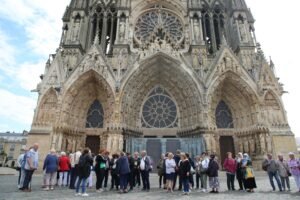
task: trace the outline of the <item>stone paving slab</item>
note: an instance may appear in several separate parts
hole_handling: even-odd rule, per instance
[[[270,186],[266,175],[262,174],[256,177],[258,188],[255,193],[251,194],[244,192],[230,192],[226,191],[226,181],[225,176],[222,172],[221,179],[221,192],[218,194],[205,194],[194,190],[189,196],[182,196],[181,192],[167,193],[165,191],[158,189],[158,179],[156,175],[151,175],[151,180],[152,188],[150,192],[143,192],[137,189],[127,194],[118,194],[116,191],[104,192],[100,194],[95,192],[95,189],[89,189],[88,192],[91,197],[75,197],[75,191],[63,188],[57,188],[53,191],[43,191],[40,187],[43,178],[39,175],[33,177],[33,186],[31,194],[18,191],[16,186],[17,176],[0,176],[0,200],[10,200],[19,199],[26,200],[55,199],[70,200],[89,199],[94,200],[98,199],[105,200],[152,200],[189,199],[208,199],[213,198],[213,200],[223,200],[227,199],[234,200],[275,200],[300,199],[300,194],[297,190],[293,179],[291,179],[292,191],[288,193],[270,192]]]
[[[16,175],[18,172],[14,169],[4,167],[0,167],[0,175]]]

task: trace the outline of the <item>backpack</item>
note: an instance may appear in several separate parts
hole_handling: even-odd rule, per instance
[[[78,164],[79,169],[80,168],[84,168],[86,164],[86,160],[84,156],[80,156]]]

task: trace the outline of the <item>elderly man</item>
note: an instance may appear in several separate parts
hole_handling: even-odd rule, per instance
[[[273,159],[272,154],[267,154],[267,159],[264,160],[262,166],[265,171],[267,171],[273,191],[277,190],[276,189],[275,187],[273,178],[275,178],[276,181],[278,186],[279,190],[282,191],[282,186],[279,177],[278,173],[279,169],[279,166],[277,162]]]
[[[25,171],[25,177],[24,181],[23,186],[21,189],[22,191],[27,192],[31,192],[31,190],[29,187],[29,185],[32,179],[32,176],[35,170],[37,170],[38,166],[38,150],[39,146],[36,142],[33,146],[26,154],[25,167],[24,165]]]
[[[141,153],[142,159],[141,157],[140,167],[142,179],[143,185],[143,191],[149,191],[150,189],[150,187],[149,174],[152,169],[152,165],[151,160],[149,156],[147,156],[147,152],[146,151],[142,151]]]
[[[279,168],[279,174],[281,181],[282,187],[285,192],[287,186],[288,191],[290,191],[290,187],[289,174],[290,173],[289,170],[288,162],[285,159],[284,161],[283,155],[278,155],[278,161],[277,161]]]

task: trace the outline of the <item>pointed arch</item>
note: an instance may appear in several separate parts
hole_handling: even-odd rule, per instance
[[[263,114],[266,119],[265,119],[268,123],[272,125],[279,124],[287,124],[287,120],[284,108],[280,98],[271,90],[269,90],[265,93],[263,102],[264,108],[263,110],[264,114]]]
[[[53,87],[49,88],[47,92],[42,96],[38,106],[37,111],[33,124],[33,126],[38,125],[36,126],[43,125],[49,126],[54,124],[56,119],[56,112],[58,101],[57,93]]]
[[[231,111],[227,104],[222,100],[221,100],[218,105],[215,112],[216,124],[217,128],[223,129],[230,128],[234,128],[233,119]]]

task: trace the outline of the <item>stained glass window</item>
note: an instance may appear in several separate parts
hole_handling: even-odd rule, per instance
[[[224,101],[220,101],[216,109],[215,115],[217,128],[234,128],[232,114],[229,107],[228,106]]]
[[[137,21],[135,27],[135,36],[138,41],[142,42],[147,41],[151,42],[150,41],[157,37],[163,40],[168,40],[175,43],[180,41],[183,37],[184,36],[183,31],[183,26],[180,19],[174,14],[167,10],[162,7],[156,8],[158,7],[156,7],[143,14]]]
[[[175,103],[170,96],[164,89],[160,87],[156,87],[150,94],[144,104],[142,110],[142,127],[149,128],[172,128],[177,127],[178,123],[177,108]]]
[[[104,115],[103,108],[101,104],[98,100],[95,100],[91,106],[88,112],[87,117],[86,124],[86,128],[103,128],[104,119]]]

